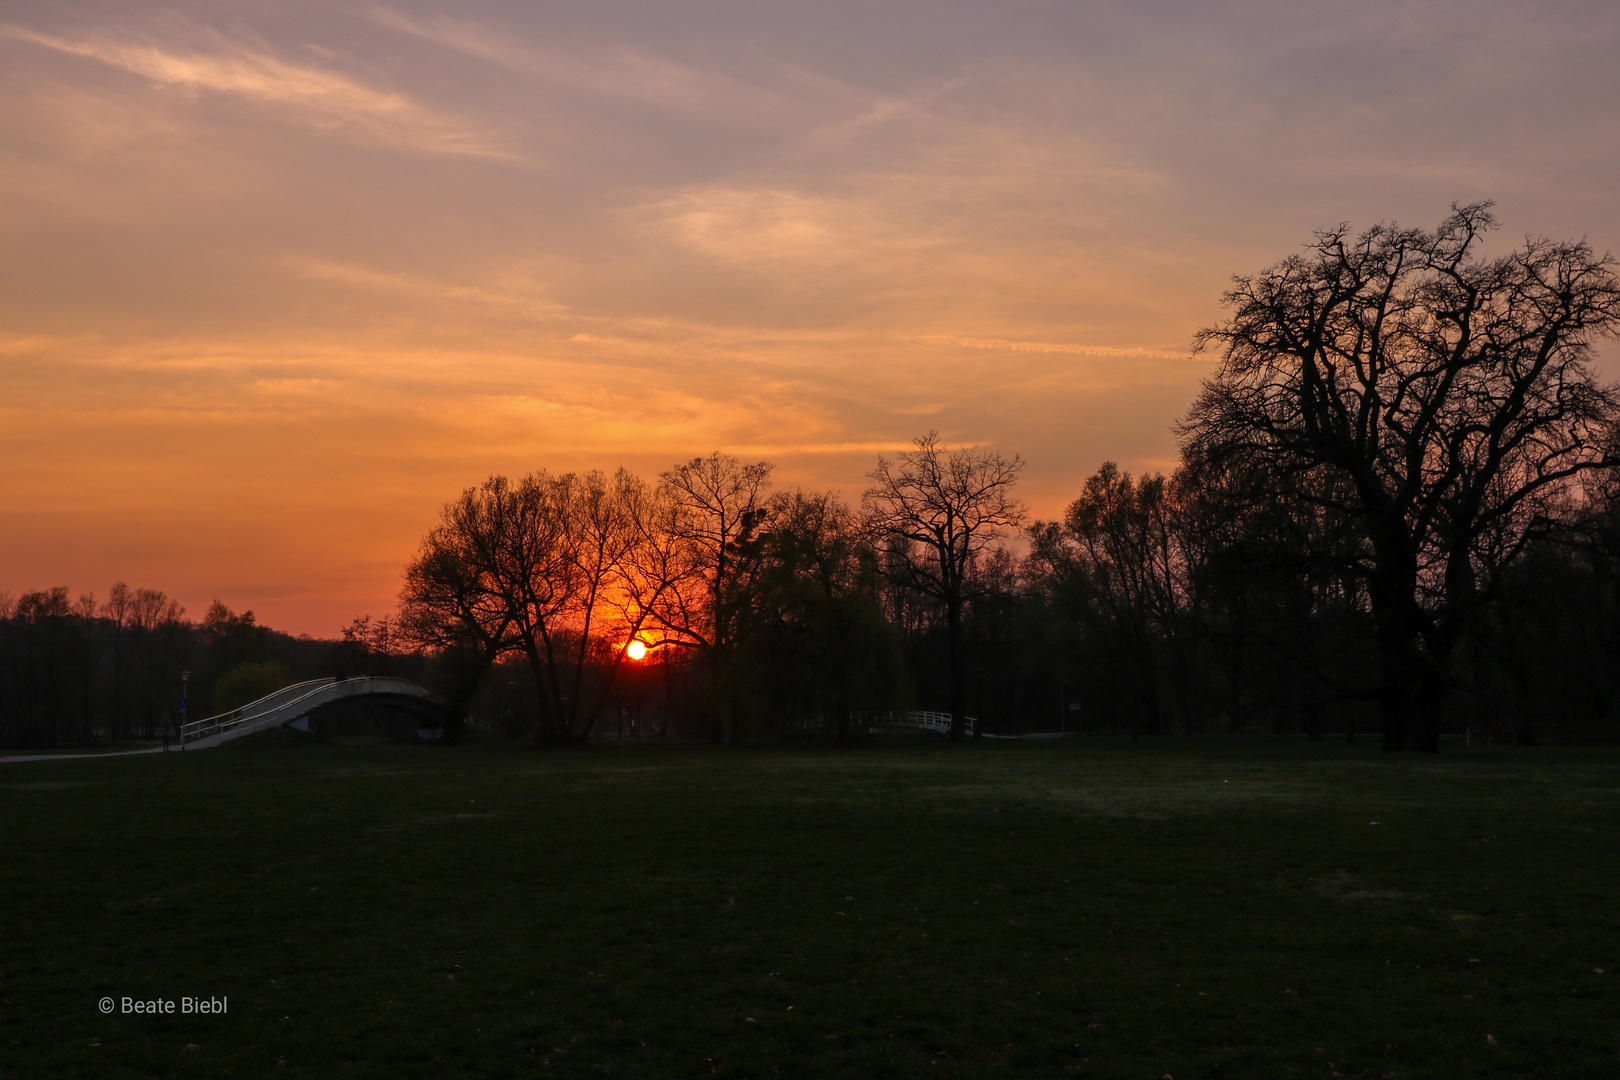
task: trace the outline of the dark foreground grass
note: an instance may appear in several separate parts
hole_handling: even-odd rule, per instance
[[[551,754],[524,749],[390,750],[311,745],[285,738],[191,754],[0,765],[4,863],[0,876],[0,1076],[9,1077],[1137,1077],[1614,1077],[1620,1074],[1616,846],[1620,753],[1497,749],[1393,760],[1365,747],[1166,742],[828,749],[615,748]],[[99,998],[229,998],[226,1015],[101,1015]]]

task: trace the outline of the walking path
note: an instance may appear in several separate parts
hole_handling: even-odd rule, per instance
[[[31,754],[0,756],[0,763],[45,760],[54,760],[124,756],[142,754],[163,753],[168,748],[160,747],[132,750],[61,754]],[[176,745],[175,750],[181,749]]]

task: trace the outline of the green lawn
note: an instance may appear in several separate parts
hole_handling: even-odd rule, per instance
[[[0,883],[0,1077],[1000,1077],[1620,1077],[1619,752],[1454,748],[1439,758],[1385,757],[1366,746],[1171,741],[825,748],[606,747],[564,753],[473,745],[453,750],[339,747],[283,737],[184,754],[0,765],[5,867]],[[228,997],[227,1015],[101,1015],[101,998]]]

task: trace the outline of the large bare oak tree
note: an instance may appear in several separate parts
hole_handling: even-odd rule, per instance
[[[1434,232],[1380,225],[1353,236],[1346,226],[1321,232],[1306,250],[1252,277],[1239,277],[1225,299],[1231,317],[1199,335],[1198,348],[1220,350],[1220,365],[1181,426],[1185,449],[1206,459],[1241,464],[1353,525],[1354,542],[1335,554],[1346,573],[1364,582],[1379,656],[1378,696],[1386,750],[1436,750],[1456,645],[1468,617],[1495,591],[1503,572],[1568,503],[1579,500],[1582,475],[1614,466],[1615,394],[1588,367],[1593,340],[1614,333],[1620,314],[1620,286],[1609,256],[1596,256],[1585,243],[1530,239],[1506,255],[1484,258],[1481,238],[1495,225],[1487,203],[1458,207]]]

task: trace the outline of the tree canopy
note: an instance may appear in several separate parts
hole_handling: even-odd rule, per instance
[[[1591,344],[1620,320],[1620,287],[1611,258],[1595,255],[1585,243],[1531,239],[1509,254],[1486,259],[1479,248],[1494,223],[1487,203],[1459,207],[1433,231],[1379,225],[1353,236],[1346,225],[1319,233],[1310,248],[1254,276],[1237,278],[1226,298],[1231,317],[1199,335],[1199,348],[1220,351],[1220,364],[1180,428],[1188,454],[1238,469],[1351,524],[1355,541],[1328,556],[1365,583],[1376,628],[1380,668],[1379,697],[1387,749],[1435,748],[1447,693],[1451,661],[1467,615],[1495,593],[1503,572],[1553,521],[1560,506],[1581,499],[1580,477],[1614,463],[1616,395],[1589,368]]]

